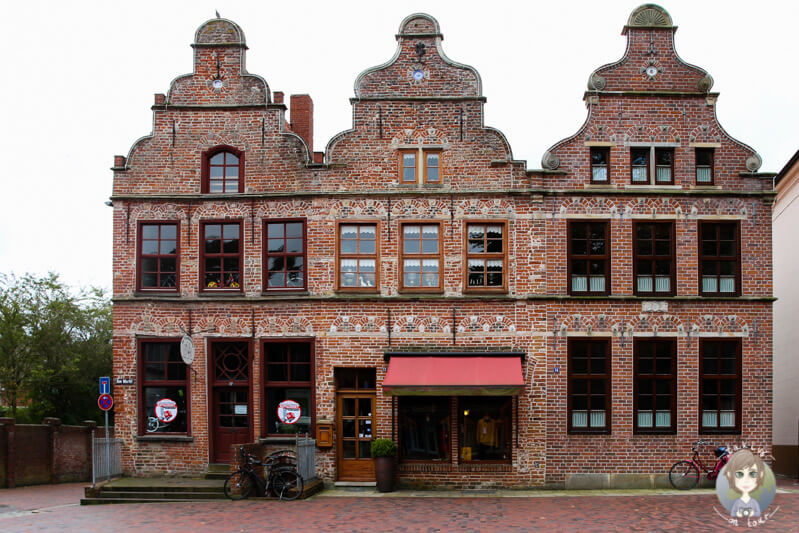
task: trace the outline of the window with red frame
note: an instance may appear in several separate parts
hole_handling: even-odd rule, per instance
[[[232,149],[220,149],[208,152],[205,156],[204,169],[203,192],[208,193],[236,193],[243,192],[243,173],[244,169],[243,154]]]
[[[202,229],[201,247],[202,255],[202,286],[204,290],[232,289],[241,290],[242,267],[241,224],[237,222],[214,222],[203,224]]]
[[[264,342],[263,347],[265,374],[264,397],[266,402],[265,411],[265,425],[267,434],[310,433],[312,426],[312,417],[311,400],[313,376],[313,355],[311,341],[298,341],[296,342]],[[293,424],[282,423],[277,416],[278,405],[285,400],[294,400],[300,405],[301,411],[299,421]]]
[[[305,234],[305,223],[301,220],[294,220],[290,221],[265,221],[265,233],[267,240],[265,251],[266,276],[265,281],[265,290],[282,289],[302,289],[306,287]]]
[[[153,290],[176,291],[178,286],[178,265],[179,261],[177,231],[177,223],[141,223],[140,228],[139,263],[139,289],[144,290]]]
[[[180,343],[176,341],[164,342],[148,342],[140,343],[141,373],[140,420],[140,434],[180,433],[184,434],[188,432],[188,404],[187,367],[180,356]],[[161,410],[155,410],[158,406],[176,406],[176,414]]]

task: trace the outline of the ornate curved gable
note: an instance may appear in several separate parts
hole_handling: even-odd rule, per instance
[[[443,39],[438,23],[432,16],[420,12],[406,17],[400,25],[397,36],[398,46],[394,57],[385,64],[367,69],[358,76],[355,82],[355,93],[357,98],[459,97],[481,97],[482,93],[480,76],[474,68],[452,61],[445,55],[441,43]]]

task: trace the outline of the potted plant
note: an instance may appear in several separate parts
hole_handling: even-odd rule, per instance
[[[371,441],[371,454],[375,464],[375,469],[377,488],[378,492],[393,492],[395,459],[398,451],[396,443],[389,439],[379,438]]]

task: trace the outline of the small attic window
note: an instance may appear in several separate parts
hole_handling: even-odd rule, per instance
[[[227,146],[220,146],[203,153],[203,166],[202,193],[241,193],[244,189],[244,153],[234,148]]]

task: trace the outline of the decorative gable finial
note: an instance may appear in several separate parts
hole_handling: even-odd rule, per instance
[[[668,28],[673,27],[672,19],[665,9],[655,4],[644,4],[635,9],[629,17],[627,27],[659,28]]]

